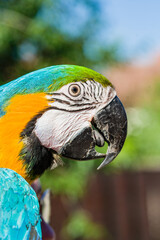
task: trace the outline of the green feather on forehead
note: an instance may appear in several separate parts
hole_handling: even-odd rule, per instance
[[[59,72],[56,73],[54,68],[54,73],[53,78],[54,76],[53,82],[49,87],[49,92],[58,90],[59,89],[63,86],[69,83],[82,81],[83,82],[87,81],[88,80],[94,80],[102,84],[102,86],[106,87],[109,86],[113,87],[113,86],[109,81],[109,80],[99,73],[98,73],[95,71],[81,66],[71,65],[62,65],[58,67],[60,67]]]

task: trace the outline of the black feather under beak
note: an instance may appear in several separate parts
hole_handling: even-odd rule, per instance
[[[103,167],[107,164],[114,160],[114,158],[118,155],[122,148],[126,138],[127,132],[127,118],[125,110],[121,102],[117,96],[111,101],[111,102],[102,109],[97,112],[93,118],[92,123],[95,129],[91,127],[87,127],[82,129],[68,142],[62,148],[60,153],[62,156],[77,160],[86,160],[105,157],[104,161],[101,164],[98,168],[99,169]],[[103,146],[105,141],[108,143],[107,153],[105,154],[98,153],[95,149],[95,146]]]

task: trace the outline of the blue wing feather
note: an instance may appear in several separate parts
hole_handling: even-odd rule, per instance
[[[41,239],[41,227],[39,211],[39,205],[38,200],[36,194],[29,184],[18,174],[12,170],[3,168],[0,168],[0,240],[12,240],[10,239],[23,240],[34,239],[36,240]]]

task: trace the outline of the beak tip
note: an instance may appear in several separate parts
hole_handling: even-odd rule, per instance
[[[104,167],[100,165],[102,164],[99,165],[101,166],[98,166],[97,170],[99,170]]]
[[[107,154],[105,158],[102,163],[101,163],[97,169],[98,170],[99,170],[104,167],[108,164],[114,160],[117,155],[118,154],[112,153],[108,153],[110,154]]]
[[[99,170],[105,167],[109,162],[104,161],[98,166],[97,170]]]

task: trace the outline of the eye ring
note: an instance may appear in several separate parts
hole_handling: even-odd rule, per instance
[[[68,91],[71,96],[76,97],[80,95],[81,91],[81,89],[79,85],[77,84],[72,84],[71,86],[70,84]]]

